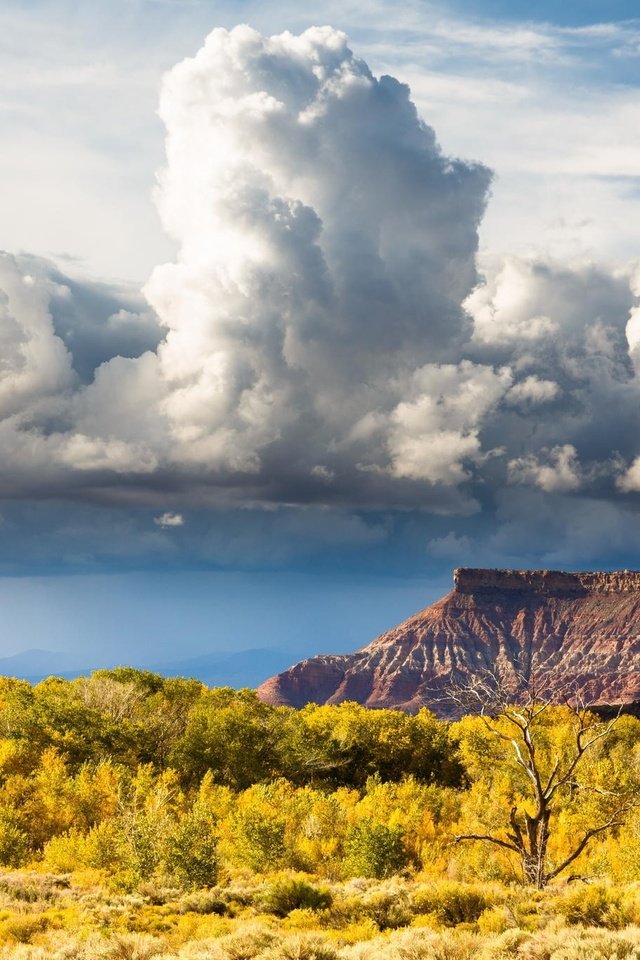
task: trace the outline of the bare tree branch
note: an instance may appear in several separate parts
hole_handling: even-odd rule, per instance
[[[557,867],[546,875],[547,882],[552,880],[571,864],[584,851],[591,839],[600,834],[616,826],[623,826],[625,821],[622,819],[618,819],[619,814],[617,814],[604,824],[586,831],[583,837],[571,854]]]
[[[620,799],[621,792],[580,783],[575,774],[586,753],[610,736],[622,710],[607,722],[598,721],[580,693],[566,699],[565,705],[573,711],[573,748],[563,760],[563,750],[554,756],[550,772],[544,773],[544,751],[538,749],[541,743],[539,719],[554,703],[548,691],[541,690],[533,674],[511,677],[509,686],[501,676],[485,671],[469,679],[466,685],[461,682],[452,683],[451,698],[468,712],[479,714],[487,731],[499,741],[509,746],[516,764],[525,773],[530,792],[519,811],[516,803],[510,809],[507,839],[491,834],[473,833],[456,835],[455,842],[474,841],[489,843],[517,854],[520,860],[524,878],[541,889],[578,858],[593,838],[624,823],[624,817],[632,805],[628,800],[619,805],[607,821],[587,830],[571,851],[559,865],[549,868],[547,851],[561,790],[566,788],[574,793],[590,791],[600,796]]]
[[[521,850],[514,844],[489,835],[475,834],[463,834],[454,836],[454,842],[457,843],[464,841],[480,841],[489,842],[519,854]]]

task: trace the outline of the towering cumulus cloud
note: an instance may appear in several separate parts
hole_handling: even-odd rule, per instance
[[[160,178],[158,202],[166,230],[179,242],[178,262],[157,268],[145,290],[168,332],[159,352],[160,369],[168,390],[163,406],[176,460],[211,470],[256,474],[256,482],[287,498],[347,496],[356,488],[380,488],[380,477],[409,477],[447,486],[459,481],[480,451],[476,428],[504,388],[505,375],[458,362],[471,326],[460,305],[475,282],[477,231],[490,178],[487,169],[443,157],[432,130],[419,120],[406,87],[390,77],[377,78],[350,52],[345,35],[329,28],[314,28],[297,37],[288,34],[266,39],[247,26],[213,32],[195,58],[180,63],[165,79],[160,111],[167,128],[167,166]],[[433,394],[457,395],[455,402],[432,403]],[[432,457],[415,448],[433,444]]]
[[[0,264],[3,358],[0,373],[0,480],[5,493],[78,490],[80,496],[141,500],[179,491],[181,511],[205,492],[209,502],[319,504],[371,507],[419,506],[438,514],[469,514],[503,496],[630,497],[640,486],[638,279],[631,266],[612,271],[589,263],[565,264],[508,258],[477,265],[478,230],[491,178],[485,166],[443,156],[432,130],[418,117],[407,87],[388,75],[378,78],[351,52],[344,34],[327,27],[267,38],[243,26],[212,32],[198,53],[172,69],[163,81],[160,114],[167,128],[167,160],[158,180],[156,199],[165,229],[177,243],[176,261],[156,267],[145,287],[146,302],[73,283],[43,262],[5,257]],[[169,502],[157,512],[157,528],[183,525]]]

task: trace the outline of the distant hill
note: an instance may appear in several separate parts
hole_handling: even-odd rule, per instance
[[[290,652],[273,648],[258,648],[227,654],[207,654],[186,659],[154,664],[144,668],[169,676],[182,676],[193,677],[200,680],[209,686],[256,687],[274,670],[284,669],[290,661]]]
[[[454,712],[441,691],[454,679],[463,679],[499,666],[503,673],[523,669],[560,696],[571,690],[580,692],[589,703],[620,704],[640,701],[640,573],[625,571],[614,573],[566,573],[558,571],[526,571],[461,569],[454,571],[454,588],[449,594],[353,654],[319,656],[306,659],[264,682],[257,693],[265,702],[299,707],[309,702],[334,703],[353,700],[370,707],[398,708],[412,713],[424,705],[443,715]]]
[[[207,654],[179,660],[146,664],[132,664],[140,669],[146,669],[167,676],[193,677],[210,686],[256,687],[270,674],[285,667],[290,661],[290,653],[274,648],[258,648],[227,654]],[[0,676],[17,677],[35,683],[49,676],[53,675],[69,679],[90,673],[94,670],[104,666],[105,662],[92,664],[82,661],[77,655],[38,649],[31,649],[8,657],[0,658]]]
[[[39,649],[31,649],[6,657],[0,658],[0,676],[9,676],[31,680],[35,678],[40,679],[50,675],[77,675],[84,672],[82,664],[78,660],[77,656],[69,653],[51,651]]]

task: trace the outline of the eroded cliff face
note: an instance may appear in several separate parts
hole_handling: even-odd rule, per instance
[[[640,571],[567,573],[558,571],[487,570],[462,568],[454,571],[454,588],[448,595],[350,656],[321,656],[302,661],[259,687],[259,696],[267,703],[300,707],[309,702],[332,703],[354,700],[371,707],[397,708],[413,712],[426,705],[443,716],[456,711],[447,699],[446,690],[452,679],[463,679],[485,670],[499,670],[503,676],[517,671],[535,675],[536,681],[563,698],[573,690],[594,704],[621,704],[640,700]]]
[[[592,572],[567,572],[547,570],[513,570],[458,568],[453,571],[454,592],[469,594],[485,593],[489,591],[500,592],[520,591],[559,597],[565,595],[584,595],[590,592],[605,593],[623,593],[640,591],[640,571]]]

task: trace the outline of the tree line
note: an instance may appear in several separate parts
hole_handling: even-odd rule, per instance
[[[193,679],[171,678],[126,667],[95,672],[89,677],[68,681],[52,677],[34,686],[25,681],[0,676],[0,734],[20,754],[22,767],[27,770],[48,747],[60,750],[72,770],[87,762],[109,761],[130,769],[139,764],[151,764],[159,770],[170,768],[176,771],[182,787],[194,788],[209,770],[216,782],[239,791],[259,782],[284,778],[297,785],[363,786],[372,774],[391,782],[412,774],[418,781],[458,786],[464,774],[448,736],[448,726],[425,710],[414,716],[395,711],[371,711],[354,703],[336,707],[310,705],[300,711],[289,708],[274,708],[259,701],[253,689],[209,688]]]
[[[423,709],[414,716],[388,710],[370,711],[354,703],[294,709],[264,705],[248,690],[208,689],[198,682],[123,668],[69,681],[52,678],[34,686],[16,679],[0,678],[0,866],[41,866],[57,872],[92,871],[125,890],[156,877],[183,888],[210,886],[242,873],[290,869],[333,879],[359,876],[380,878],[403,872],[545,884],[569,864],[577,873],[640,879],[640,821],[634,805],[640,784],[640,721],[627,715],[607,724],[589,712],[535,701],[514,708],[502,703],[489,715],[469,715],[452,724]]]

